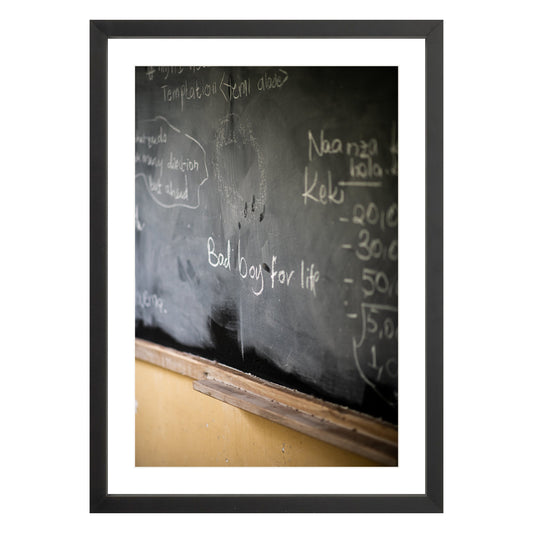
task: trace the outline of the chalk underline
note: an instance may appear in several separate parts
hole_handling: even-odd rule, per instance
[[[376,187],[380,187],[384,184],[381,182],[370,182],[350,181],[342,181],[337,183],[337,185],[342,186],[349,186]]]

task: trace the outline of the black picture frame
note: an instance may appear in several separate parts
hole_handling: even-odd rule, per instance
[[[246,20],[179,20],[91,20],[90,25],[90,512],[102,512],[279,513],[283,512],[298,513],[411,513],[443,511],[443,20],[359,21],[337,20],[312,21]],[[108,39],[145,38],[187,38],[363,38],[386,39],[390,38],[425,39],[425,129],[426,151],[425,171],[426,195],[426,317],[425,324],[426,346],[425,476],[426,492],[421,494],[262,495],[258,494],[230,495],[108,494],[108,410],[107,342],[108,338],[107,290],[108,260],[107,178],[108,134],[107,129]]]

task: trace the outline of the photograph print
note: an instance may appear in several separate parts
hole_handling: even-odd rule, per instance
[[[397,466],[398,394],[398,323],[398,68],[394,67],[141,67],[135,72],[135,264],[136,405],[136,466]]]

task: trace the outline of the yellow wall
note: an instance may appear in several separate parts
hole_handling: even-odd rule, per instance
[[[145,362],[136,360],[136,466],[375,466],[374,462],[317,440],[192,390],[192,379]]]

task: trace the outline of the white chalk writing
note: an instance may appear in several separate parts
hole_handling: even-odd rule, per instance
[[[389,150],[392,157],[392,163],[390,167],[384,167],[380,158],[379,144],[376,138],[371,138],[355,140],[345,140],[339,137],[326,136],[324,129],[319,129],[318,133],[308,128],[307,133],[307,164],[304,171],[304,205],[310,201],[324,205],[333,203],[340,204],[344,201],[344,187],[382,187],[387,176],[397,176],[397,147],[394,136]],[[340,158],[335,165],[337,176],[332,176],[332,171],[327,168],[328,185],[318,186],[318,170],[313,170],[314,166],[322,161],[321,172],[324,172],[324,164],[333,163],[335,157]],[[347,170],[339,170],[344,163]],[[310,180],[309,175],[314,175],[314,179]]]
[[[167,310],[165,307],[163,299],[155,293],[151,293],[146,290],[142,291],[136,291],[136,301],[137,305],[144,309],[154,308],[162,314],[166,314]]]
[[[327,139],[324,135],[324,130],[321,128],[318,142],[315,138],[311,130],[308,130],[308,155],[309,161],[313,161],[313,153],[319,157],[330,154],[345,154],[349,156],[364,158],[369,158],[378,154],[378,145],[377,140],[373,138],[368,140],[350,141],[343,142],[340,138]]]
[[[138,205],[136,205],[135,210],[135,222],[136,230],[141,231],[143,231],[144,227],[145,227],[145,223],[140,221],[139,214],[139,210]]]
[[[308,168],[306,165],[304,172],[304,191],[302,195],[304,198],[304,205],[307,205],[308,200],[325,205],[329,203],[338,204],[342,204],[344,201],[344,191],[333,185],[331,173],[329,170],[327,176],[327,185],[323,183],[317,186],[318,182],[318,172],[314,172],[314,178],[311,184],[309,184],[308,172]]]
[[[187,101],[197,101],[208,98],[216,94],[218,89],[216,82],[206,82],[196,79],[194,80],[186,80],[182,85],[175,87],[170,86],[166,84],[161,86],[163,102],[178,103],[182,112]]]
[[[210,236],[207,240],[207,261],[214,268],[221,268],[232,272],[232,264],[236,265],[235,269],[241,279],[250,283],[252,293],[257,296],[261,295],[267,286],[273,290],[279,287],[300,288],[309,292],[315,297],[317,293],[317,286],[321,274],[314,263],[308,264],[303,259],[300,264],[300,284],[294,283],[296,270],[280,266],[280,261],[276,255],[271,256],[270,267],[267,263],[260,261],[253,261],[246,257],[242,250],[240,238],[237,242],[236,250],[229,239],[225,243],[224,251],[216,247],[214,238]],[[264,277],[270,278],[270,284]]]
[[[146,144],[150,149],[153,146],[161,144],[167,144],[167,136],[166,132],[164,132],[162,126],[157,135],[152,135],[144,133],[145,132],[141,133],[135,137],[135,142],[142,145]]]
[[[279,68],[274,72],[266,72],[262,74],[256,84],[259,91],[266,91],[274,89],[278,89],[282,87],[287,81],[289,77],[288,73],[284,69]]]
[[[200,188],[208,178],[208,174],[205,149],[197,140],[175,127],[164,116],[156,116],[155,118],[139,121],[139,127],[140,132],[136,137],[136,150],[135,154],[136,178],[143,178],[152,199],[161,207],[170,208],[181,206],[191,209],[197,209],[200,204]],[[158,146],[163,144],[167,146]]]
[[[217,253],[215,249],[215,245],[213,237],[209,237],[207,243],[208,257],[208,261],[210,265],[216,268],[220,266],[229,270],[231,270],[230,261],[230,255],[231,249],[229,239],[227,242],[227,254],[225,257],[223,253]]]

